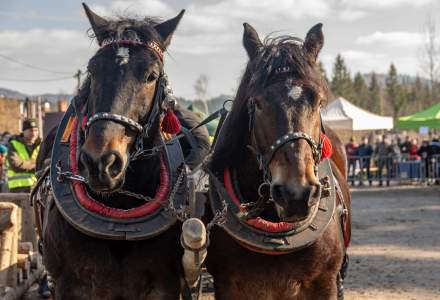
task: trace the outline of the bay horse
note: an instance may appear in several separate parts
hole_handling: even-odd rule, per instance
[[[183,166],[183,150],[169,136],[177,131],[180,125],[174,118],[186,113],[187,126],[192,127],[198,119],[188,111],[169,102],[170,90],[164,71],[163,55],[183,15],[184,9],[175,17],[163,22],[150,18],[139,20],[124,18],[116,20],[108,20],[96,14],[83,4],[92,29],[100,48],[88,63],[88,76],[78,94],[73,100],[56,134],[52,133],[45,141],[37,163],[41,168],[52,150],[52,159],[50,170],[49,182],[39,185],[39,193],[35,199],[37,226],[40,230],[43,242],[43,261],[55,284],[54,299],[98,299],[102,300],[143,299],[180,299],[184,272],[181,262],[183,251],[180,242],[181,223],[177,221],[175,215],[165,209],[168,201],[185,198],[186,190]],[[198,155],[193,155],[189,164],[199,163],[209,144],[206,128],[201,127],[194,131],[200,147]],[[168,116],[168,128],[164,128]]]
[[[208,249],[207,268],[214,278],[215,298],[219,300],[234,299],[246,300],[343,299],[341,270],[350,236],[350,195],[346,180],[346,157],[342,143],[330,129],[323,126],[319,110],[325,103],[327,88],[316,62],[323,43],[322,24],[317,24],[309,30],[304,41],[292,36],[269,38],[262,42],[254,28],[245,22],[243,41],[249,60],[230,112],[220,130],[208,168],[210,172],[210,195],[213,212],[217,211],[222,200],[228,202],[228,216],[222,228],[214,227],[211,233],[211,243]]]

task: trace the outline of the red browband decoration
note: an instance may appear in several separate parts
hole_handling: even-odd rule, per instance
[[[144,46],[149,49],[153,51],[160,59],[161,60],[163,60],[164,52],[162,49],[159,44],[154,41],[149,41],[145,43],[138,39],[119,39],[119,40],[112,38],[106,38],[108,39],[104,39],[100,46],[103,48],[113,44],[122,45],[135,45]]]
[[[74,191],[81,205],[86,209],[94,213],[117,219],[127,219],[141,217],[149,215],[153,213],[160,208],[162,204],[166,201],[169,189],[169,172],[163,157],[161,154],[160,159],[160,184],[152,201],[135,208],[126,210],[106,206],[90,197],[86,189],[85,184],[79,181],[72,181]],[[69,161],[71,170],[74,174],[78,174],[78,166],[76,157],[77,143],[78,142],[77,133],[78,120],[76,117],[73,123],[73,130],[71,134],[69,149]]]

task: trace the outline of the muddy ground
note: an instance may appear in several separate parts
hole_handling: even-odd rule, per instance
[[[380,189],[370,188],[353,191],[353,234],[351,247],[349,250],[351,262],[346,283],[346,300],[436,300],[440,299],[440,188],[420,187],[394,187]],[[213,295],[205,295],[202,300],[213,300]],[[34,296],[26,299],[38,299]]]

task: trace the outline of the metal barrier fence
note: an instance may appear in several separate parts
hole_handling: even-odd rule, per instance
[[[435,183],[440,181],[440,155],[434,155],[427,157],[421,157],[417,158],[403,155],[401,156],[384,156],[380,157],[374,156],[348,156],[348,181],[353,185],[357,184],[362,185],[368,182],[371,185],[376,182],[380,185],[386,184],[389,185],[391,181],[401,184],[415,182],[419,182],[428,184]]]

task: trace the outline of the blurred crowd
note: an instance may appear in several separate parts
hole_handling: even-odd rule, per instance
[[[399,179],[399,168],[410,163],[422,170],[418,176],[428,179],[438,180],[440,164],[440,141],[438,137],[434,137],[431,139],[425,139],[421,141],[417,138],[411,138],[407,135],[403,140],[398,136],[394,137],[385,135],[376,137],[373,143],[368,137],[364,137],[359,143],[353,138],[345,145],[348,161],[348,171],[349,181],[354,185],[357,178],[359,181],[359,185],[363,185],[365,179],[371,187],[373,180],[377,180],[381,187],[384,181],[389,185],[391,179]]]

